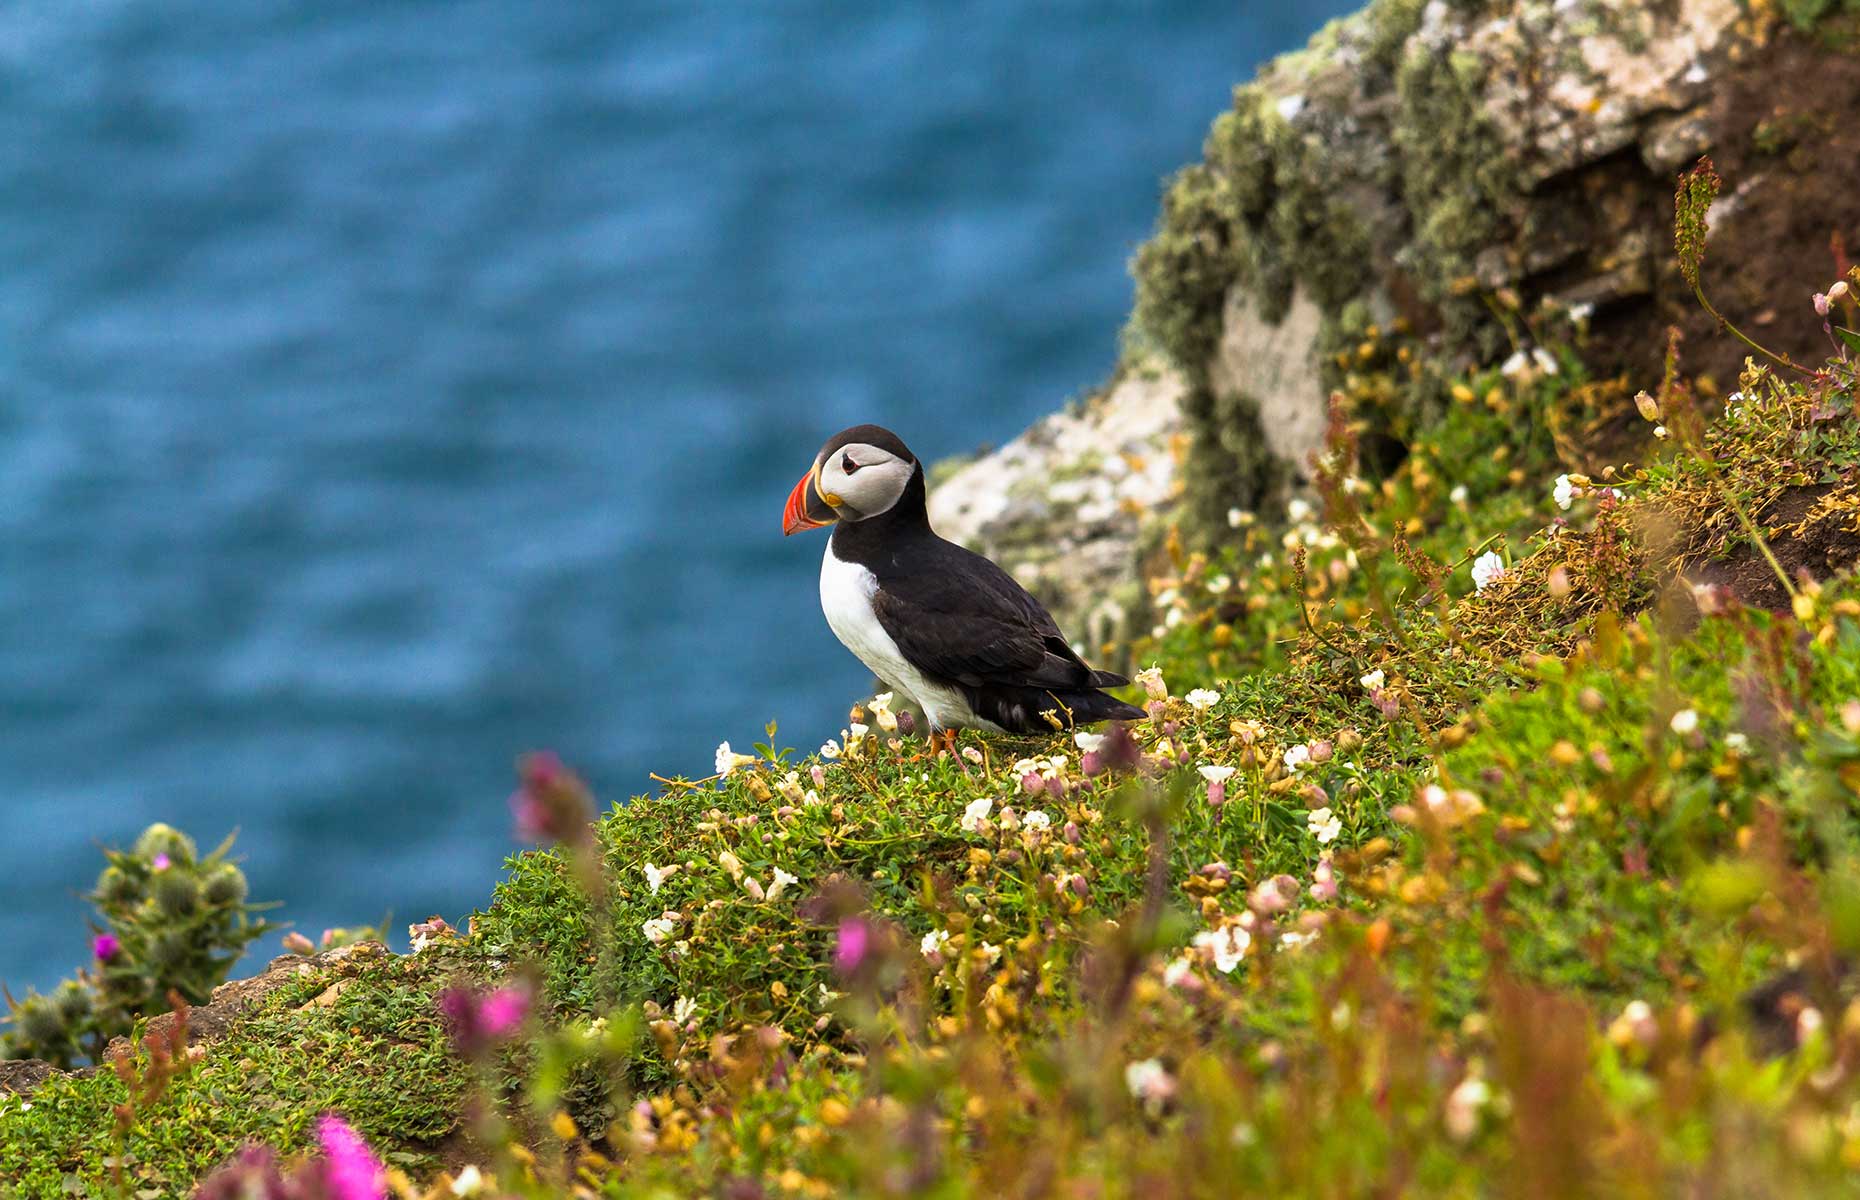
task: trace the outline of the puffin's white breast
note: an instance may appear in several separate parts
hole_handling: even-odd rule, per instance
[[[934,728],[978,728],[1000,731],[998,726],[975,715],[959,689],[929,679],[906,659],[875,614],[872,601],[878,590],[877,577],[863,565],[836,559],[829,539],[820,576],[820,595],[824,614],[836,637],[882,681],[914,699],[922,707]]]

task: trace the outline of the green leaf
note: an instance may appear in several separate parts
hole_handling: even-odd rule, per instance
[[[1842,327],[1834,327],[1834,333],[1855,353],[1860,354],[1860,332]]]

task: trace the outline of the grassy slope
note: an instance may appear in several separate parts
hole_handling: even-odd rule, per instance
[[[1737,1026],[1737,994],[1779,968],[1854,943],[1850,765],[1860,751],[1840,709],[1860,688],[1859,603],[1830,591],[1804,624],[1745,611],[1690,623],[1607,615],[1650,594],[1626,530],[1658,526],[1705,557],[1737,550],[1699,502],[1704,469],[1678,456],[1626,484],[1624,506],[1583,501],[1548,532],[1552,447],[1511,441],[1596,400],[1569,359],[1556,377],[1458,380],[1459,402],[1390,478],[1337,491],[1344,542],[1311,521],[1302,580],[1279,537],[1244,523],[1215,558],[1178,556],[1158,588],[1157,658],[1178,695],[1204,680],[1233,679],[1207,712],[1174,700],[1143,748],[1184,762],[1150,789],[1081,777],[1069,739],[980,739],[987,765],[919,761],[914,744],[796,768],[823,767],[819,805],[778,794],[786,768],[738,772],[719,786],[677,786],[608,813],[599,829],[611,878],[611,949],[597,952],[593,911],[556,855],[521,855],[463,946],[365,967],[323,1006],[324,978],[272,999],[139,1120],[128,1141],[136,1185],[170,1192],[248,1137],[296,1147],[317,1112],[341,1110],[415,1176],[428,1172],[460,1119],[467,1072],[447,1059],[430,999],[449,975],[522,959],[542,972],[553,1024],[571,1026],[633,999],[658,1021],[624,1073],[572,1072],[551,1091],[585,1130],[608,1126],[636,1163],[606,1189],[624,1195],[663,1179],[782,1178],[786,1191],[875,1190],[901,1170],[959,1191],[1011,1177],[1037,1191],[1106,1171],[1110,1193],[1224,1182],[1345,1192],[1377,1180],[1468,1194],[1506,1170],[1551,1171],[1566,1195],[1604,1181],[1668,1185],[1736,1167],[1811,1190],[1832,1183],[1859,1146],[1845,1074],[1803,1082],[1846,1042],[1764,1067],[1732,1037],[1704,1056],[1684,1050],[1705,1018]],[[120,1084],[108,1074],[62,1082],[0,1108],[0,1175],[19,1196],[59,1195],[69,1176],[100,1195]],[[1846,495],[1859,428],[1796,391],[1763,381],[1711,445],[1728,478],[1760,511],[1785,460]],[[1309,885],[1323,849],[1307,828],[1308,805],[1323,801],[1339,816],[1340,897],[1258,919],[1242,966],[1225,974],[1189,939],[1233,920],[1254,884],[1281,872]],[[828,966],[838,912],[853,891],[898,933],[876,976],[845,982]],[[1395,818],[1428,780],[1476,794],[1484,809],[1454,828]],[[1511,577],[1468,597],[1466,550],[1508,532]],[[1169,1111],[1131,1101],[1122,1070],[1155,1056],[1174,1082]],[[1073,791],[1024,795],[1012,762],[1056,756]],[[1419,605],[1425,562],[1389,548],[1398,531],[1450,572],[1442,604]],[[778,866],[800,880],[775,901],[755,900],[722,853],[766,887]],[[1604,1032],[1631,1000],[1652,1002],[1654,1031]],[[1492,1081],[1467,1129],[1449,1119],[1470,1077]],[[1289,776],[1283,751],[1323,738],[1331,759]],[[1239,766],[1217,811],[1193,766]],[[1152,842],[1167,854],[1158,910],[1143,910]],[[1044,836],[1002,826],[1002,804],[1051,817]],[[713,1043],[745,1025],[780,1028],[778,1043]],[[964,830],[964,807],[994,800],[989,827]],[[664,946],[642,932],[668,909],[679,914]],[[1387,717],[1357,676],[1381,669]],[[1294,595],[1304,592],[1322,636],[1303,632]],[[934,930],[950,935],[937,963],[916,948]],[[681,867],[653,893],[643,865]],[[1674,731],[1680,709],[1697,713],[1696,732]],[[683,998],[687,1024],[662,1019]]]

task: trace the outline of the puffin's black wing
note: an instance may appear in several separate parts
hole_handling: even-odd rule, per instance
[[[899,555],[881,571],[873,605],[875,616],[906,659],[926,674],[970,687],[999,686],[1075,690],[1122,686],[1129,681],[1124,676],[1090,669],[1071,648],[1048,612],[1007,573],[986,558],[937,537],[931,544],[914,546],[910,555]]]

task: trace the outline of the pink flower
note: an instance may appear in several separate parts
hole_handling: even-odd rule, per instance
[[[96,960],[101,963],[107,963],[113,960],[121,950],[120,940],[113,933],[105,932],[95,936],[92,941],[93,953]]]
[[[841,975],[848,976],[857,972],[869,953],[871,941],[871,931],[867,922],[860,918],[850,917],[841,922],[837,931],[833,959],[834,967]]]
[[[520,763],[520,786],[509,800],[518,835],[523,841],[580,843],[591,839],[590,824],[593,818],[592,799],[584,783],[572,772],[566,769],[555,754],[544,751],[525,756]]]
[[[317,1137],[326,1159],[324,1169],[328,1191],[333,1200],[383,1200],[386,1194],[385,1170],[361,1136],[341,1118],[334,1115],[325,1115],[317,1122]]]
[[[1313,872],[1313,880],[1309,888],[1309,893],[1313,899],[1324,902],[1335,899],[1338,893],[1338,887],[1332,862],[1327,858],[1319,861]]]
[[[1813,303],[1816,314],[1824,318],[1830,316],[1831,306],[1830,297],[1823,293],[1816,293],[1813,298]]]
[[[172,865],[172,860],[166,852],[156,854],[151,861],[151,869],[156,872],[162,872],[168,870]]]
[[[527,986],[511,985],[484,994],[462,987],[446,988],[437,998],[436,1004],[446,1024],[456,1050],[465,1057],[478,1057],[496,1043],[507,1039],[520,1027],[528,1012],[531,1000]]]

